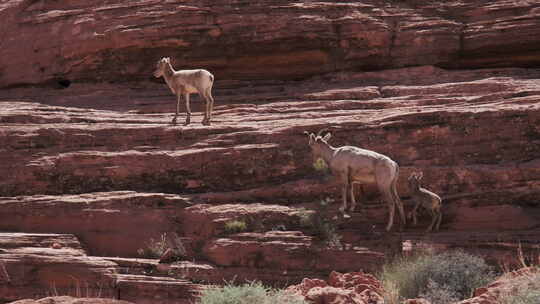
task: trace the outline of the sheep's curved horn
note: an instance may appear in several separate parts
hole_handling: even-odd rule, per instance
[[[316,135],[316,136],[320,136],[324,133],[322,132],[328,131],[328,128],[324,128],[320,130],[319,130],[317,134]]]
[[[308,136],[309,140],[309,141],[310,146],[315,138],[315,135],[314,134],[307,131],[304,131],[303,134],[306,134]]]

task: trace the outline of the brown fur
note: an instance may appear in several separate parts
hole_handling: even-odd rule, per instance
[[[170,58],[162,58],[157,64],[154,74],[155,77],[164,77],[165,80],[168,86],[177,97],[177,102],[176,113],[172,121],[173,124],[176,124],[176,120],[179,114],[180,101],[183,95],[186,106],[186,120],[184,125],[188,125],[190,122],[191,113],[190,106],[190,94],[197,93],[204,99],[206,104],[204,118],[202,122],[205,125],[210,125],[212,115],[214,100],[211,92],[214,80],[214,76],[208,71],[203,69],[189,70],[183,70],[175,71],[170,62]]]
[[[351,146],[344,146],[336,148],[328,144],[328,140],[332,134],[327,133],[324,137],[306,132],[309,137],[309,142],[314,158],[322,158],[330,168],[333,174],[338,176],[342,183],[342,192],[343,204],[340,209],[344,216],[349,217],[346,213],[347,205],[347,195],[350,194],[351,200],[350,211],[354,210],[356,203],[352,184],[375,183],[378,187],[388,205],[389,211],[389,219],[385,230],[389,231],[393,225],[395,209],[397,205],[401,221],[402,229],[405,225],[406,221],[402,203],[398,195],[396,187],[397,180],[399,173],[399,168],[396,162],[386,156],[373,151],[363,149]]]

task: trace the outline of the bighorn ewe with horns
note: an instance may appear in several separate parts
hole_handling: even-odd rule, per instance
[[[418,173],[413,173],[409,176],[408,180],[412,198],[416,203],[414,208],[412,212],[413,225],[417,225],[417,210],[420,205],[431,213],[432,217],[432,221],[426,232],[431,231],[435,224],[435,231],[439,230],[439,228],[442,218],[441,205],[442,207],[442,199],[436,194],[422,187],[421,186],[420,182],[423,176],[422,172]]]
[[[388,205],[389,211],[389,219],[385,230],[389,231],[392,228],[395,210],[397,205],[401,221],[402,229],[406,223],[403,205],[397,193],[396,185],[399,173],[399,168],[396,162],[384,155],[371,151],[351,146],[333,147],[327,143],[332,134],[328,133],[323,137],[321,136],[322,130],[317,134],[303,132],[309,136],[309,145],[311,148],[314,159],[322,158],[330,168],[333,174],[337,175],[340,179],[342,183],[342,191],[343,205],[339,208],[345,217],[350,217],[346,214],[347,204],[347,196],[350,192],[351,200],[350,211],[354,210],[356,203],[353,188],[353,184],[358,183],[376,183],[379,189]]]
[[[191,113],[190,106],[190,94],[197,93],[204,99],[206,104],[204,118],[202,122],[203,125],[210,125],[214,101],[211,92],[214,80],[214,76],[208,71],[203,69],[189,70],[183,70],[175,71],[170,62],[170,58],[162,58],[157,64],[154,74],[155,78],[163,77],[171,90],[177,97],[177,102],[176,113],[172,121],[175,125],[179,113],[180,101],[183,95],[186,106],[186,120],[184,125],[188,125],[190,122]]]

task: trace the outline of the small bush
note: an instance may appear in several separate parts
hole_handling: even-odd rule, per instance
[[[313,166],[316,171],[324,173],[328,173],[329,169],[328,166],[324,160],[320,158],[318,158],[313,164]]]
[[[325,200],[321,200],[314,212],[302,211],[299,213],[300,225],[303,227],[307,227],[311,228],[316,236],[326,243],[329,247],[341,247],[341,236],[337,232],[337,228],[335,223],[332,219],[329,211],[329,207],[331,200],[327,199]]]
[[[170,238],[167,233],[162,233],[159,239],[155,239],[151,238],[147,243],[144,248],[140,248],[137,252],[139,256],[147,258],[160,258],[169,248],[173,250],[174,254],[178,257],[182,257],[186,256],[186,250],[180,237],[174,232]]]
[[[420,297],[430,300],[431,303],[443,304],[447,304],[454,303],[459,301],[459,297],[457,293],[449,287],[444,285],[442,286],[431,279],[429,279],[427,287],[424,293],[420,294]]]
[[[220,288],[215,288],[207,289],[203,291],[199,301],[200,304],[271,304],[308,304],[304,300],[295,295],[289,293],[283,290],[272,289],[264,286],[258,282],[252,282],[239,286],[235,286],[228,284]]]
[[[434,303],[443,304],[455,302],[469,297],[475,289],[484,285],[494,279],[494,274],[491,269],[482,258],[460,251],[452,251],[439,254],[425,254],[413,257],[398,259],[391,263],[384,266],[379,277],[386,289],[386,285],[391,289],[398,290],[392,295],[387,295],[387,303],[397,303],[404,299],[423,297]]]
[[[503,295],[500,301],[501,304],[536,304],[540,303],[540,269],[537,269],[537,272],[529,275],[527,278],[528,283],[517,288],[517,290],[512,291],[507,294]]]
[[[224,228],[226,233],[230,234],[243,232],[247,231],[248,226],[247,226],[246,222],[237,220],[226,222]]]

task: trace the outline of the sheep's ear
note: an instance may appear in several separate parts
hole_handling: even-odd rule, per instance
[[[312,133],[310,133],[309,136],[309,143],[310,145],[315,142],[316,138],[314,134]]]
[[[327,133],[323,138],[324,141],[328,141],[331,137],[331,133]]]
[[[421,180],[423,177],[423,172],[420,172],[418,176],[418,180]]]

